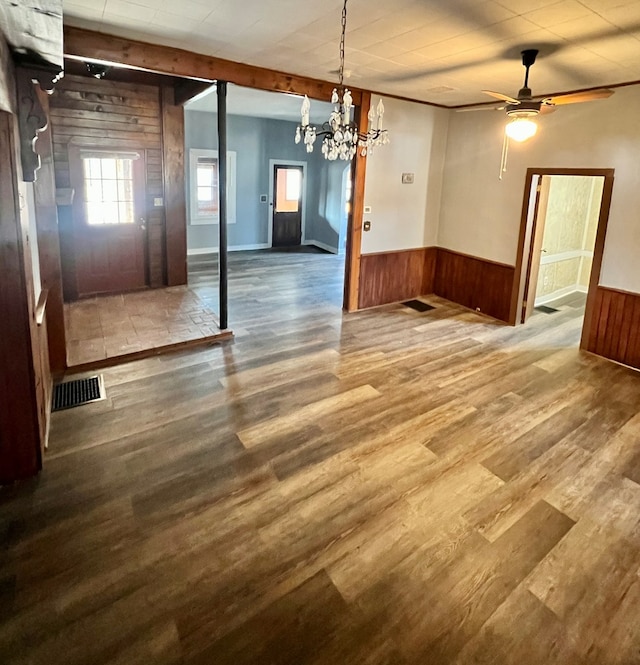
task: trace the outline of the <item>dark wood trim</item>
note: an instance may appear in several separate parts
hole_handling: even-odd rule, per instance
[[[352,202],[347,227],[344,292],[343,309],[348,312],[355,311],[361,307],[359,293],[360,285],[362,230],[364,211],[364,203],[366,168],[366,159],[358,151],[352,163]],[[368,114],[371,102],[371,95],[367,92],[363,92],[360,105],[356,107],[355,120],[361,132],[366,132],[368,128]]]
[[[36,178],[36,172],[40,167],[40,157],[36,151],[35,146],[38,136],[47,127],[48,119],[36,90],[37,85],[34,81],[30,70],[20,67],[16,67],[17,113],[20,138],[20,152],[22,168],[22,177],[25,182],[34,182]]]
[[[17,183],[20,175],[19,155],[16,124],[13,115],[0,111],[0,156],[3,166],[0,170],[0,313],[0,393],[3,397],[0,403],[0,485],[34,475],[41,467],[39,404],[36,383],[40,368],[36,366],[32,335],[30,304],[34,297],[29,290],[28,253],[25,246],[25,231],[22,227]]]
[[[512,325],[516,325],[518,312],[520,307],[520,289],[523,270],[524,254],[527,232],[527,218],[533,180],[534,175],[544,176],[563,175],[596,176],[604,177],[604,187],[594,253],[581,342],[581,348],[586,348],[588,334],[592,324],[593,308],[596,289],[599,282],[611,201],[615,170],[611,168],[592,169],[586,168],[528,168],[526,174],[516,263],[508,322]]]
[[[606,235],[608,225],[614,180],[613,169],[611,169],[611,173],[605,177],[599,217],[589,282],[589,287],[585,310],[585,314],[580,347],[584,349],[588,348],[589,332],[592,328],[598,287],[600,281]]]
[[[222,80],[239,85],[264,90],[305,94],[312,98],[324,100],[330,99],[335,83],[285,73],[165,46],[123,38],[98,32],[68,26],[64,26],[64,47],[66,56],[105,61],[110,63],[123,64],[154,72],[189,78],[198,78],[208,80]],[[361,100],[361,91],[352,88],[353,101],[357,105]]]
[[[168,286],[187,284],[187,250],[185,172],[185,155],[184,114],[182,106],[175,105],[174,90],[171,86],[164,86],[161,91],[163,160],[163,167],[165,226],[165,248],[166,282]]]
[[[159,347],[152,348],[81,364],[69,366],[65,372],[65,376],[72,374],[84,372],[119,365],[125,363],[201,346],[209,346],[221,343],[233,339],[234,335],[231,330],[224,330],[215,335],[187,341],[174,343]]]
[[[510,269],[514,269],[514,265],[512,264],[497,261],[465,253],[460,252],[455,250],[444,247],[440,247],[438,246],[437,250],[441,251],[448,252],[455,255],[469,259],[482,261],[482,262],[496,266]]]
[[[34,186],[40,269],[42,288],[48,291],[46,313],[49,359],[52,372],[57,373],[64,371],[66,367],[66,338],[62,284],[62,275],[58,217],[56,201],[55,171],[51,127],[50,121],[39,137],[36,146],[41,164]],[[45,113],[49,118],[49,96],[39,88],[37,93]]]

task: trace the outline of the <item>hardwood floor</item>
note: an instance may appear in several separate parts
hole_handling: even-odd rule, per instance
[[[104,370],[108,400],[55,414],[43,475],[29,484],[0,491],[0,663],[39,665],[225,665],[414,665],[523,665],[631,665],[640,659],[640,375],[577,350],[581,320],[576,307],[533,316],[526,326],[511,328],[436,298],[424,299],[437,307],[423,314],[398,304],[351,315],[341,314],[342,259],[325,254],[232,254],[231,324],[238,335],[233,343],[138,361]],[[198,287],[215,297],[203,274]]]

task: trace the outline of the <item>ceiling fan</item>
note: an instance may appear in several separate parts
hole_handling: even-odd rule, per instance
[[[534,64],[539,53],[538,49],[526,49],[521,52],[522,58],[522,63],[525,68],[525,76],[523,86],[515,97],[484,89],[482,92],[507,103],[504,107],[485,106],[457,109],[461,111],[494,110],[505,110],[507,115],[513,120],[506,126],[506,132],[509,137],[518,141],[523,141],[536,134],[537,126],[531,119],[537,115],[553,112],[556,106],[585,102],[608,98],[615,92],[610,89],[602,88],[585,91],[554,96],[534,98],[528,84],[530,67]]]

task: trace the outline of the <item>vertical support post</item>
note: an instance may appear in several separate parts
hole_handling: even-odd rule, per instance
[[[226,108],[227,82],[218,80],[217,84],[218,130],[218,159],[219,181],[218,185],[219,199],[219,291],[220,313],[220,329],[228,329],[228,277],[227,254],[227,128],[226,123],[227,117]]]
[[[347,231],[345,274],[343,309],[348,312],[356,311],[359,307],[361,245],[362,239],[362,229],[364,210],[364,201],[366,158],[362,156],[359,149],[354,159],[352,170],[352,202]],[[356,122],[361,132],[366,133],[368,128],[368,114],[371,102],[371,93],[363,91],[361,104],[356,108]]]

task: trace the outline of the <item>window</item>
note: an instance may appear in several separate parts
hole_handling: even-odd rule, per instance
[[[301,189],[301,170],[297,169],[288,169],[286,175],[286,199],[289,201],[297,201],[300,199]]]
[[[218,191],[219,177],[218,152],[213,150],[199,149],[190,149],[189,179],[190,211],[190,225],[219,224],[219,195]],[[227,222],[232,224],[236,222],[236,152],[228,151],[227,156]]]
[[[218,163],[217,159],[207,158],[200,158],[196,165],[197,206],[198,216],[213,216],[218,214]]]
[[[135,220],[133,165],[134,156],[107,155],[103,156],[95,154],[88,156],[82,156],[82,162],[84,181],[84,191],[86,215],[86,222],[90,225],[133,224]]]

